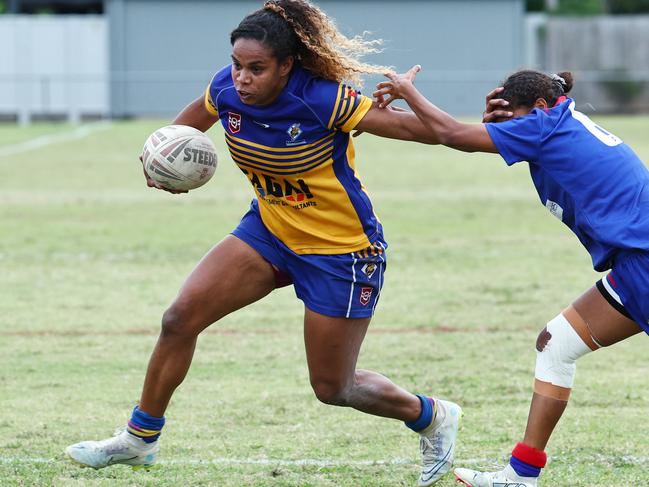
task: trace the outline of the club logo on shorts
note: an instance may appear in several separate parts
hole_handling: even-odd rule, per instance
[[[359,300],[361,305],[366,306],[369,304],[372,295],[373,289],[372,287],[362,287],[361,289],[360,296]]]
[[[369,278],[373,277],[372,276],[375,272],[378,266],[374,263],[366,263],[361,269],[364,274]]]
[[[228,127],[232,133],[237,133],[240,131],[241,127],[241,115],[237,113],[232,112],[228,112]]]

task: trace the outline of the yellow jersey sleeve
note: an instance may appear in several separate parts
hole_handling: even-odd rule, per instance
[[[211,83],[207,87],[204,94],[204,104],[207,111],[213,115],[218,116],[218,111],[212,99],[210,91],[211,87]]]
[[[342,83],[337,83],[321,80],[319,86],[319,92],[321,99],[320,105],[324,116],[323,120],[328,121],[326,127],[330,130],[340,130],[344,132],[350,132],[365,115],[372,106],[372,100],[362,95],[353,88]]]
[[[361,95],[357,95],[360,97],[360,101],[355,108],[351,114],[342,125],[338,127],[344,132],[349,132],[355,128],[357,124],[361,121],[368,111],[372,108],[373,102],[367,97]]]

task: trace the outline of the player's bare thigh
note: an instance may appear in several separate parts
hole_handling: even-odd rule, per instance
[[[253,248],[233,235],[228,235],[205,255],[190,274],[181,288],[178,295],[162,321],[171,321],[181,325],[184,333],[195,334],[224,316],[258,300],[270,293],[275,287],[275,276],[272,266]]]
[[[622,314],[610,305],[594,285],[573,303],[574,308],[588,325],[592,337],[596,340],[599,345],[606,346],[614,344],[638,333],[642,331],[639,325]]]

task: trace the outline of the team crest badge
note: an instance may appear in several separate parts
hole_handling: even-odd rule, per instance
[[[361,269],[364,274],[369,278],[373,277],[372,276],[375,272],[378,266],[374,263],[366,263]]]
[[[232,112],[228,112],[228,127],[232,133],[237,133],[240,131],[241,127],[241,115],[237,113]]]
[[[362,287],[361,289],[360,296],[359,300],[361,305],[366,306],[369,304],[372,295],[373,289],[372,287]]]
[[[302,133],[302,131],[299,123],[294,123],[288,128],[287,132],[290,137],[292,142],[296,141],[296,140]]]

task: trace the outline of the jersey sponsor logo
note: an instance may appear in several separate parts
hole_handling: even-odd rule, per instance
[[[552,214],[557,218],[562,221],[563,219],[563,208],[558,204],[548,199],[545,205],[546,207],[550,212]]]
[[[362,287],[360,293],[359,301],[361,305],[366,306],[369,304],[372,295],[373,289],[372,287]]]
[[[290,206],[296,209],[302,209],[313,206],[317,206],[316,201],[310,201],[315,197],[308,185],[303,179],[291,180],[262,173],[252,171],[240,167],[241,171],[246,175],[261,197],[267,203],[273,205]]]
[[[270,125],[256,120],[253,120],[253,123],[262,127],[266,129],[270,128]]]
[[[228,127],[232,133],[237,133],[240,131],[241,127],[241,120],[242,118],[240,114],[233,112],[229,112],[228,115]]]
[[[373,277],[372,276],[375,272],[378,266],[374,263],[366,263],[361,269],[364,274],[369,278]]]
[[[299,202],[303,201],[307,198],[306,194],[301,192],[297,192],[297,193],[285,196],[285,197],[288,201],[295,202]]]

